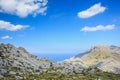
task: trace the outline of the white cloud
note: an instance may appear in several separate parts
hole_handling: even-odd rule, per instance
[[[80,30],[86,32],[101,31],[111,30],[115,29],[115,25],[113,23],[112,25],[108,25],[104,26],[103,25],[99,25],[95,27],[90,27],[86,26]]]
[[[7,35],[2,37],[0,38],[5,40],[7,39],[11,39],[13,38]]]
[[[0,20],[0,30],[6,30],[11,31],[15,31],[27,28],[28,27],[30,26],[27,25],[19,25],[21,24],[16,25],[9,23],[11,22],[5,22],[7,21]]]
[[[46,0],[0,0],[0,12],[2,13],[6,13],[16,15],[20,17],[25,17],[29,15],[30,14],[34,16],[36,16],[38,14],[44,14],[47,9],[47,5],[46,7],[48,1]]]
[[[96,4],[86,10],[79,12],[78,13],[78,17],[83,18],[88,18],[103,12],[106,10],[106,7],[101,6],[101,3],[97,3],[99,4]]]

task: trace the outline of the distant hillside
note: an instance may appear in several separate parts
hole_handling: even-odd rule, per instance
[[[75,64],[82,64],[82,65],[87,67],[91,66],[95,66],[103,71],[108,72],[112,72],[118,74],[120,74],[120,47],[114,46],[110,45],[112,46],[106,45],[97,45],[93,47],[89,50],[83,54],[81,54],[83,55],[79,54],[76,56],[68,60],[65,61],[68,62]]]

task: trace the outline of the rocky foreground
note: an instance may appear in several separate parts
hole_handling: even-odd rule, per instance
[[[16,48],[16,47],[10,44],[0,44],[0,80],[120,80],[120,65],[119,67],[120,61],[119,62],[120,56],[120,49],[119,47],[115,48],[115,46],[112,46],[111,49],[113,49],[113,52],[106,52],[106,49],[102,51],[102,49],[100,49],[100,51],[96,48],[91,48],[93,49],[89,51],[89,53],[82,55],[78,55],[71,59],[61,62],[57,63],[52,61],[45,58],[41,58],[33,55],[27,52],[24,48],[20,47]],[[105,56],[99,56],[104,54],[102,53],[105,52]],[[115,70],[117,71],[112,71]],[[115,50],[115,54],[114,52]],[[108,66],[108,70],[107,68]],[[97,54],[98,53],[100,54]],[[92,57],[93,56],[95,57]],[[98,58],[100,59],[97,59]],[[113,69],[114,68],[116,69]],[[110,70],[111,69],[113,70]],[[107,73],[108,72],[110,73]]]

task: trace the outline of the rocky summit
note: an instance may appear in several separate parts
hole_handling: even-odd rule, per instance
[[[120,74],[119,76],[120,70],[120,48],[115,46],[96,46],[92,48],[83,55],[82,56],[80,55],[75,56],[75,57],[65,61],[59,62],[54,62],[50,60],[45,58],[41,58],[33,55],[26,51],[24,48],[20,47],[16,47],[11,44],[5,44],[1,43],[0,46],[0,80],[119,80],[120,78]],[[116,73],[118,74],[113,74]],[[110,73],[107,73],[108,72]],[[112,72],[114,73],[111,73]]]
[[[27,79],[23,77],[20,77],[26,74],[26,73],[31,74],[37,74],[50,73],[54,73],[69,74],[73,74],[73,72],[79,73],[80,72],[85,68],[81,67],[81,65],[71,65],[70,63],[66,63],[62,62],[56,63],[52,61],[45,58],[41,58],[33,55],[27,52],[24,48],[20,47],[17,48],[11,44],[0,44],[0,78],[9,77],[11,75],[15,75],[14,77],[17,79]]]
[[[36,56],[29,54],[24,48],[20,47],[17,48],[10,44],[0,44],[0,71],[1,77],[4,76],[2,77],[7,76],[3,74],[7,74],[5,73],[14,74],[20,74],[26,72],[28,72],[32,74],[33,73],[37,73],[37,72],[41,73],[46,72],[47,69],[50,68],[50,67],[53,62],[47,59],[43,58],[39,58]],[[18,77],[19,79],[19,76],[16,76],[16,78]]]
[[[75,64],[80,64],[86,67],[94,66],[98,68],[103,71],[107,72],[111,72],[116,74],[120,74],[120,47],[115,46],[111,45],[98,45],[94,46],[84,53],[83,54],[79,54],[72,58],[65,61],[67,62]]]

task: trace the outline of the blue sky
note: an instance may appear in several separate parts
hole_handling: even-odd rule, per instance
[[[14,0],[9,0],[9,2],[6,1],[8,0],[0,0],[0,42],[3,43],[11,43],[17,46],[21,46],[26,48],[29,52],[36,53],[78,53],[86,50],[90,47],[97,44],[104,44],[115,45],[120,46],[120,40],[119,36],[120,32],[120,9],[119,11],[120,1],[118,0],[31,0],[27,1],[19,0],[20,1]]]

